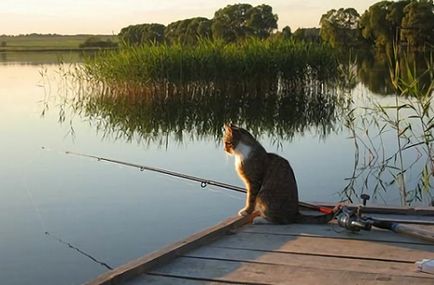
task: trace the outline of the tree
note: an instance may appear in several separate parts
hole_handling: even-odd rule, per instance
[[[169,43],[173,43],[178,42],[182,44],[195,44],[199,38],[211,38],[211,20],[201,17],[195,17],[197,18],[192,18],[178,21],[171,23],[166,27],[165,31],[165,35],[166,39]]]
[[[269,37],[272,32],[277,28],[277,22],[278,18],[277,15],[272,13],[272,7],[268,5],[263,4],[252,8],[248,12],[247,26],[250,30],[253,35],[260,38],[265,38]]]
[[[145,24],[131,25],[122,29],[119,34],[119,37],[123,43],[134,45],[138,45],[146,43],[160,43],[164,42],[165,38],[164,32],[165,30],[165,26],[161,24],[154,23],[150,24]]]
[[[273,30],[277,29],[277,15],[272,13],[272,8],[267,5],[261,5],[254,7],[249,4],[236,4],[230,5],[216,11],[213,20],[211,28],[213,37],[215,39],[221,39],[227,42],[232,42],[250,36],[254,36],[262,38],[266,38],[271,34]]]
[[[246,22],[248,10],[253,7],[249,4],[237,4],[233,5],[229,5],[224,8],[220,9],[216,11],[213,19],[212,28],[213,39],[221,39],[227,42],[231,42],[235,41],[240,38],[247,36],[248,31]]]
[[[396,2],[388,1],[379,2],[369,7],[369,9],[361,16],[360,25],[362,36],[372,45],[374,45],[378,48],[383,48],[390,49],[394,41],[398,41],[399,32],[402,20],[404,16],[404,9],[411,1],[409,0]]]
[[[282,30],[283,31],[276,31],[270,34],[268,38],[266,39],[269,39],[273,41],[278,40],[287,40],[293,38],[293,35],[289,26],[285,26]]]
[[[397,2],[389,1],[383,1],[370,6],[368,10],[362,15],[360,23],[361,31],[363,37],[378,48],[383,48],[390,50],[394,42],[407,42],[409,46],[416,49],[428,45],[434,45],[434,6],[432,0],[406,0]]]
[[[360,16],[357,11],[353,8],[341,8],[338,10],[333,9],[322,15],[320,22],[321,29],[320,34],[322,40],[329,43],[333,47],[354,47],[359,45],[361,36],[360,37],[359,24]]]
[[[78,46],[81,48],[113,48],[117,47],[117,43],[112,41],[111,39],[107,39],[105,40],[98,36],[92,36],[88,38]]]
[[[281,35],[282,33],[282,37],[285,39],[288,39],[292,37],[292,35],[291,28],[289,26],[285,26],[282,30]]]
[[[320,31],[320,29],[318,28],[298,28],[293,34],[293,38],[298,41],[314,42],[319,43],[321,42]]]
[[[416,48],[420,48],[426,46],[434,46],[434,6],[432,1],[413,1],[404,7],[404,16],[402,19],[401,28],[401,32],[402,40],[407,42],[411,47]]]

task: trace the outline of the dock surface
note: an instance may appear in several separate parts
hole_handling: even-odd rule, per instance
[[[434,259],[434,244],[386,230],[374,228],[370,231],[350,232],[334,224],[318,225],[290,224],[292,225],[250,224],[245,225],[246,219],[234,217],[219,225],[181,242],[136,261],[128,266],[133,267],[140,263],[155,262],[148,267],[146,266],[135,272],[140,273],[136,277],[120,278],[111,278],[107,274],[92,284],[126,284],[130,285],[147,284],[300,284],[349,284],[429,284],[434,285],[434,275],[417,271],[415,262],[424,259]],[[377,217],[433,221],[434,216],[392,215],[378,214]],[[431,231],[434,231],[434,226],[424,225],[411,225]],[[197,244],[198,239],[200,244],[190,247],[188,245]],[[127,267],[119,271],[126,271]]]

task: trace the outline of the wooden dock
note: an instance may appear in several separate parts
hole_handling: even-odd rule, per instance
[[[434,275],[417,271],[415,262],[422,259],[434,259],[434,244],[385,230],[374,228],[370,231],[350,232],[333,223],[325,225],[305,225],[301,224],[281,225],[262,224],[257,225],[247,224],[248,219],[244,217],[233,217],[211,228],[193,235],[185,240],[133,261],[106,273],[87,283],[88,285],[117,284],[135,285],[142,284],[319,284],[412,284],[434,284]],[[372,214],[373,216],[389,219],[405,219],[415,221],[434,221],[434,210],[422,210],[408,209],[392,215],[380,209],[383,214]],[[412,226],[434,231],[434,225],[413,225]]]

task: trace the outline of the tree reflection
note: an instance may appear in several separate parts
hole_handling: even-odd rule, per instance
[[[407,67],[403,63],[402,59],[403,55],[399,55],[398,61],[393,60],[386,53],[377,52],[373,53],[364,53],[362,57],[359,57],[357,67],[358,79],[373,93],[381,95],[393,95],[395,92],[391,82],[391,76],[390,71],[394,70],[396,62],[399,64],[400,73],[405,75]],[[413,53],[406,52],[406,54],[410,67],[415,68],[417,67],[417,73],[421,74],[428,69],[429,61],[432,60],[432,54],[419,52]],[[419,78],[422,86],[429,87],[431,79],[428,72]]]

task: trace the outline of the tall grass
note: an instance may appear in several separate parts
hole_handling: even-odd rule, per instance
[[[111,86],[140,86],[164,82],[182,82],[224,80],[235,80],[271,78],[278,76],[286,80],[295,81],[305,80],[307,76],[319,79],[329,78],[332,74],[336,74],[337,64],[334,51],[328,46],[311,43],[297,42],[290,40],[262,40],[251,38],[242,42],[227,44],[219,41],[201,40],[194,46],[182,46],[178,44],[169,45],[163,44],[154,45],[150,44],[137,47],[129,46],[117,51],[107,51],[95,57],[91,58],[86,62],[85,71],[93,80],[103,82]]]

